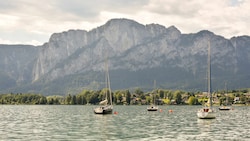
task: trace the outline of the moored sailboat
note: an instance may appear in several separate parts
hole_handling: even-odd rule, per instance
[[[94,113],[97,114],[112,114],[113,109],[112,100],[112,94],[110,84],[109,73],[108,68],[108,64],[106,64],[106,73],[105,78],[106,86],[105,95],[105,99],[99,103],[100,105],[100,106],[94,109]],[[109,101],[108,98],[108,94],[109,96]]]
[[[229,104],[228,103],[228,98],[225,99],[227,99],[225,104],[221,105],[219,108],[219,110],[231,110],[232,108],[233,107]]]
[[[155,105],[155,101],[156,97],[155,98],[154,93],[150,94],[152,95],[152,99],[153,103],[151,103],[151,104],[148,108],[147,106],[147,111],[157,111],[158,110],[158,106]],[[155,80],[154,83],[154,87],[155,89],[156,82]]]
[[[219,109],[220,110],[225,110],[225,111],[233,109],[230,107],[232,106],[226,105],[222,105],[224,106],[220,106]]]
[[[147,106],[147,111],[157,111],[158,110],[158,106],[152,104],[152,106],[151,104],[148,108]]]
[[[198,118],[203,119],[212,119],[216,118],[216,114],[214,109],[212,107],[212,101],[211,86],[211,62],[210,47],[210,43],[209,41],[208,48],[208,91],[209,99],[207,105],[208,103],[208,107],[206,104],[205,107],[202,108],[198,110],[197,114]]]
[[[225,103],[222,103],[224,104],[220,106],[219,109],[219,110],[223,110],[227,111],[232,109],[231,104],[230,105],[228,99],[228,95],[226,92],[225,96],[226,94],[226,99]],[[226,84],[225,83],[225,85],[226,85]],[[227,90],[226,89],[226,91],[227,91]]]

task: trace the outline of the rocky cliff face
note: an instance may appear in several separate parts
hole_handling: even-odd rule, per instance
[[[20,84],[29,82],[32,80],[32,76],[29,74],[31,74],[33,65],[35,62],[36,57],[39,52],[41,47],[38,47],[26,45],[0,45],[0,88],[3,89],[7,89],[13,87]]]
[[[87,39],[86,35],[87,31],[79,30],[75,31],[71,30],[70,31],[61,33],[56,33],[52,35],[48,43],[44,44],[42,49],[39,54],[34,64],[33,73],[33,79],[31,80],[35,81],[39,79],[41,77],[49,73],[53,73],[54,70],[57,66],[57,64],[62,63],[70,56],[78,50],[78,49],[83,47],[87,45]],[[49,79],[52,80],[57,77],[57,74],[53,74],[53,76]]]
[[[70,30],[66,32],[56,33],[51,36],[49,42],[40,47],[27,46],[21,51],[23,47],[18,47],[8,46],[7,48],[15,52],[19,52],[19,57],[13,57],[14,53],[5,53],[1,54],[0,68],[2,76],[6,76],[16,83],[11,86],[13,91],[22,90],[49,93],[56,93],[63,94],[75,90],[80,90],[84,88],[95,88],[99,89],[102,81],[101,78],[105,60],[109,60],[109,68],[111,75],[112,84],[113,89],[123,89],[135,87],[152,88],[153,80],[157,80],[159,87],[177,89],[205,89],[205,84],[208,42],[210,43],[212,60],[212,76],[217,89],[224,88],[225,81],[230,81],[231,88],[244,87],[250,87],[248,84],[244,84],[249,78],[248,71],[250,63],[250,36],[233,37],[232,39],[227,39],[206,30],[191,34],[182,34],[175,26],[165,27],[157,24],[143,25],[132,20],[124,19],[112,19],[105,24],[90,31],[78,30]],[[0,47],[1,52],[9,52],[4,47]],[[15,67],[13,72],[11,67]]]

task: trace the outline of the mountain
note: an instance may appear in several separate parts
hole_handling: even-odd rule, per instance
[[[70,30],[65,32],[52,34],[48,42],[41,46],[13,45],[0,45],[0,67],[0,83],[1,93],[10,92],[16,93],[25,92],[32,92],[41,93],[45,95],[57,94],[64,95],[70,93],[74,94],[84,89],[102,89],[104,82],[104,64],[108,59],[112,89],[131,89],[137,87],[147,90],[152,90],[154,79],[157,83],[157,87],[168,89],[180,89],[196,91],[206,91],[207,50],[209,41],[211,46],[212,76],[213,90],[224,89],[226,82],[228,89],[242,88],[249,87],[250,74],[248,72],[250,64],[250,36],[241,36],[228,39],[206,30],[201,31],[197,33],[183,34],[174,26],[166,27],[156,24],[143,25],[135,21],[127,19],[111,19],[105,24],[90,31],[80,30]]]

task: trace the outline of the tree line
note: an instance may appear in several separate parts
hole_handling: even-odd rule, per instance
[[[200,105],[208,100],[208,96],[199,91],[197,92],[190,92],[179,90],[168,90],[158,89],[148,92],[143,92],[140,88],[136,88],[133,93],[128,90],[117,90],[112,93],[112,100],[115,105],[148,105],[154,102],[155,104],[160,105],[166,104],[169,105]],[[16,105],[20,104],[33,105],[76,105],[96,105],[105,98],[106,88],[101,90],[84,90],[77,94],[76,95],[68,94],[64,96],[55,95],[53,96],[43,96],[42,94],[26,93],[22,93],[12,94],[14,93],[6,94],[0,94],[0,104],[9,104]],[[241,103],[245,104],[250,102],[249,93],[249,89],[244,89],[242,90],[233,90],[229,92],[222,91],[218,91],[213,93],[213,97],[216,99],[218,104],[222,105],[227,97],[230,103],[234,102],[235,97],[239,97]]]

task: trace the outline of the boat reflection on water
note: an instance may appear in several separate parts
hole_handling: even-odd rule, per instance
[[[210,126],[212,122],[212,120],[210,120],[198,119],[197,121],[198,125],[205,126]]]
[[[100,128],[95,128],[95,130],[91,131],[93,133],[89,133],[88,137],[89,136],[93,136],[95,139],[96,140],[103,140],[105,141],[110,139],[111,137],[110,138],[110,133],[112,133],[112,128],[109,127],[110,124],[112,124],[113,116],[113,114],[94,114],[94,116],[93,120],[95,121],[92,126],[98,127]],[[96,137],[97,138],[94,137],[97,132],[98,132],[99,137],[98,138]],[[91,128],[90,126],[89,128]]]
[[[211,131],[211,126],[214,120],[208,119],[199,119],[198,117],[197,121],[198,129],[199,127],[200,131],[205,131],[206,132]]]

